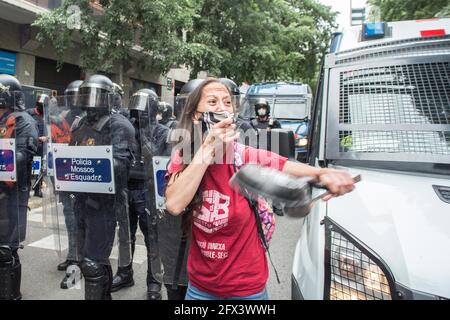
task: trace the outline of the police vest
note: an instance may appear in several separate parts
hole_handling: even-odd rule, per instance
[[[110,124],[110,115],[104,115],[98,120],[93,124],[88,123],[85,116],[72,126],[72,141],[70,141],[70,145],[85,146],[94,146],[111,145],[112,141],[111,132],[109,122]]]
[[[14,113],[11,114],[6,116],[0,123],[0,139],[8,139],[13,138],[15,129],[16,121],[16,119]]]

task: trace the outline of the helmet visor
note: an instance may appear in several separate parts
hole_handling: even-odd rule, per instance
[[[149,97],[148,95],[140,93],[133,95],[130,100],[129,109],[132,110],[145,111],[148,103]]]
[[[69,108],[71,108],[79,106],[80,102],[79,100],[79,96],[78,92],[73,91],[71,92],[67,92],[64,97],[65,101],[65,106]]]
[[[86,87],[80,87],[79,92],[78,99],[74,102],[78,103],[79,101],[79,106],[83,108],[107,108],[111,105],[110,101],[111,95],[107,93],[102,89],[98,88]]]

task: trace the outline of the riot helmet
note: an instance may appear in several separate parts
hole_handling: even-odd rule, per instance
[[[188,97],[204,80],[205,79],[192,79],[184,85],[183,86],[180,91],[180,94],[176,97],[175,106],[174,110],[176,118],[179,118],[181,115],[185,105]]]
[[[269,104],[266,99],[262,98],[258,98],[254,103],[255,113],[257,117],[265,117],[270,115],[270,108]]]
[[[81,84],[79,88],[80,106],[82,108],[105,108],[112,107],[112,95],[114,92],[114,85],[112,81],[107,77],[103,75],[96,74],[91,76]]]
[[[154,123],[156,120],[156,116],[158,108],[158,97],[156,93],[151,89],[145,89],[147,88],[139,90],[133,94],[130,100],[129,106],[130,114],[131,118],[137,119],[142,116],[146,116],[150,119],[150,123]]]
[[[19,81],[14,77],[10,75],[6,74],[0,74],[0,109],[4,109],[9,108],[7,109],[25,110],[24,95],[22,91],[22,87]]]
[[[218,81],[219,81],[228,87],[233,96],[240,96],[240,90],[236,83],[230,79],[226,78],[219,78]]]
[[[239,110],[240,104],[240,94],[241,96],[240,90],[236,83],[232,80],[228,78],[219,78],[218,81],[219,81],[227,87],[231,93],[234,101],[233,101],[236,110]]]
[[[76,80],[69,83],[69,84],[65,90],[64,93],[65,102],[65,106],[69,108],[77,107],[78,105],[79,88],[83,82],[82,80]]]
[[[157,118],[157,119],[160,123],[165,124],[174,119],[173,114],[173,108],[169,103],[163,102],[159,102],[158,104],[158,108],[157,117],[160,116],[160,119]]]

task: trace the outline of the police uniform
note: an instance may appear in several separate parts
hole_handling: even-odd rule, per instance
[[[110,105],[102,105],[95,107],[82,105],[87,110],[87,114],[72,127],[72,140],[69,145],[83,146],[112,145],[115,188],[115,194],[89,193],[75,192],[74,211],[77,222],[77,235],[79,246],[82,250],[83,259],[81,263],[81,270],[85,279],[85,296],[86,300],[97,299],[111,299],[112,270],[109,261],[113,245],[117,220],[117,215],[127,211],[127,185],[128,173],[132,156],[132,148],[135,144],[135,130],[129,121],[121,114],[111,112]],[[112,82],[105,76],[93,75],[80,86],[80,96],[92,89],[93,93],[98,92],[98,86],[104,86],[107,97],[111,92]],[[102,99],[93,97],[94,103]],[[87,94],[88,99],[94,95]]]
[[[37,151],[38,131],[36,123],[32,117],[26,112],[20,111],[7,110],[0,118],[0,139],[15,138],[16,142],[16,163],[17,183],[0,182],[0,300],[21,299],[20,287],[21,271],[21,266],[18,254],[18,250],[21,242],[25,240],[26,233],[27,211],[31,181],[31,172],[32,160]]]
[[[281,128],[281,125],[279,121],[275,119],[274,119],[269,116],[265,121],[261,121],[259,117],[255,119],[254,118],[251,122],[252,127],[258,130],[276,129]]]
[[[138,224],[144,236],[144,240],[147,250],[147,296],[149,300],[157,300],[161,299],[161,284],[154,278],[151,267],[154,251],[152,253],[150,241],[155,241],[156,233],[156,229],[155,224],[152,220],[156,206],[154,202],[151,163],[153,155],[166,155],[170,154],[170,148],[167,142],[169,130],[166,126],[156,123],[156,113],[157,95],[149,89],[140,89],[132,98],[130,105],[130,121],[135,126],[136,138],[137,143],[133,153],[133,159],[130,171],[128,184],[129,194],[129,211],[130,233],[132,248],[132,255],[134,254],[136,235]],[[132,264],[124,267],[119,267],[117,272],[113,280],[113,291],[121,290],[121,288],[134,285]],[[136,106],[133,101],[134,96],[146,97],[143,100],[137,99]],[[155,109],[150,112],[150,104],[154,104]],[[118,249],[121,251],[122,245]]]

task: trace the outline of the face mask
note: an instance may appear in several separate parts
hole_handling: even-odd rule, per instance
[[[161,114],[157,114],[156,116],[156,120],[159,121],[163,120],[162,119],[162,115]]]
[[[234,123],[234,114],[225,111],[223,112],[204,112],[199,120],[201,120],[202,124],[202,129],[203,133],[207,131],[207,130],[211,130],[214,125],[219,122],[228,118],[232,118]]]
[[[262,108],[261,108],[257,110],[258,115],[261,116],[265,116],[266,114],[266,109]]]

